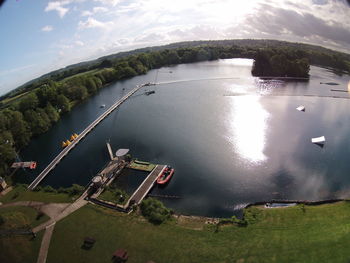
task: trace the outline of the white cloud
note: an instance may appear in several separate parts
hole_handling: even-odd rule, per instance
[[[78,40],[74,42],[76,43],[75,44],[78,46],[84,46],[84,43],[82,41]]]
[[[69,10],[69,8],[63,6],[70,3],[70,1],[52,1],[54,2],[49,2],[45,9],[45,12],[53,11],[57,11],[60,17],[63,18],[65,15]]]
[[[93,13],[103,12],[107,12],[109,10],[107,8],[103,7],[94,7],[93,9]]]
[[[53,29],[53,27],[49,25],[44,26],[41,30],[41,31],[48,32],[52,31]]]
[[[95,2],[99,2],[105,5],[110,5],[115,6],[122,1],[118,0],[94,0]]]
[[[81,13],[81,16],[90,16],[94,14],[90,11],[86,10],[85,10]]]
[[[81,21],[79,21],[78,27],[79,29],[96,28],[102,28],[106,29],[113,25],[113,23],[111,22],[101,22],[91,17],[89,17],[85,22]]]
[[[93,11],[84,10],[81,14],[81,16],[92,16],[93,14],[107,12],[108,10],[107,8],[100,6],[96,7],[95,7],[91,10]]]

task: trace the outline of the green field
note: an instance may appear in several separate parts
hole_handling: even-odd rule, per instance
[[[65,78],[60,81],[63,83],[64,83],[70,79],[77,77],[81,77],[89,74],[97,73],[102,70],[100,69],[94,69],[92,70],[91,70],[79,73]]]
[[[32,235],[22,235],[0,236],[0,262],[5,263],[18,263],[23,262],[27,263],[36,262],[43,232],[38,233],[37,237],[33,239]],[[16,207],[0,208],[0,214],[2,218],[6,221],[0,225],[0,232],[6,230],[20,228],[31,228],[40,224],[49,219],[46,215],[37,218],[38,213],[34,208],[16,206]]]
[[[233,225],[220,226],[219,232],[215,232],[215,227],[206,225],[202,230],[198,230],[198,225],[193,229],[189,228],[188,222],[183,226],[174,220],[158,226],[152,225],[142,218],[135,215],[126,215],[92,205],[86,206],[56,224],[48,256],[48,263],[63,262],[111,262],[112,253],[119,248],[126,248],[129,253],[128,263],[145,262],[152,260],[156,262],[216,262],[318,262],[350,262],[350,202],[341,202],[336,204],[315,206],[299,206],[287,208],[268,209],[260,208],[250,208],[257,210],[256,222],[244,227]],[[96,242],[91,250],[82,250],[83,239],[88,236],[95,238]]]
[[[15,101],[27,94],[29,93],[27,92],[22,92],[24,93],[20,93],[20,94],[13,97],[8,98],[4,99],[1,102],[4,104],[2,105],[6,105]]]

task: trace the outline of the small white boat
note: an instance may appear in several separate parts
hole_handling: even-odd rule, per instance
[[[304,113],[305,109],[305,106],[301,105],[296,108],[298,111],[303,111]]]
[[[105,108],[105,104],[103,104],[99,107],[101,108]]]
[[[317,144],[324,144],[325,142],[325,137],[323,136],[319,137],[316,137],[311,139],[311,142]]]

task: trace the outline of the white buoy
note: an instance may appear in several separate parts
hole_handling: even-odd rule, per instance
[[[296,108],[298,111],[305,111],[305,106],[301,105]]]
[[[324,144],[325,142],[325,137],[323,136],[319,137],[316,137],[311,139],[311,142],[317,144]]]

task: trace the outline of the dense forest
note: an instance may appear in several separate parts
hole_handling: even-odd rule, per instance
[[[308,78],[309,74],[310,67],[309,60],[302,54],[293,53],[291,54],[282,50],[283,51],[273,50],[265,50],[261,51],[259,50],[256,54],[254,60],[252,71],[252,76],[278,77],[285,77]]]
[[[227,58],[248,58],[255,59],[252,74],[256,76],[279,76],[308,77],[309,63],[333,68],[341,73],[350,73],[350,55],[314,46],[309,45],[277,41],[247,40],[229,41],[184,42],[161,47],[156,47],[143,49],[111,55],[92,61],[77,64],[47,74],[20,87],[1,98],[0,123],[0,177],[8,174],[9,166],[15,158],[18,151],[27,145],[32,137],[44,133],[59,120],[61,115],[69,112],[73,106],[96,93],[105,85],[120,80],[147,73],[150,69],[154,69],[169,65]]]

